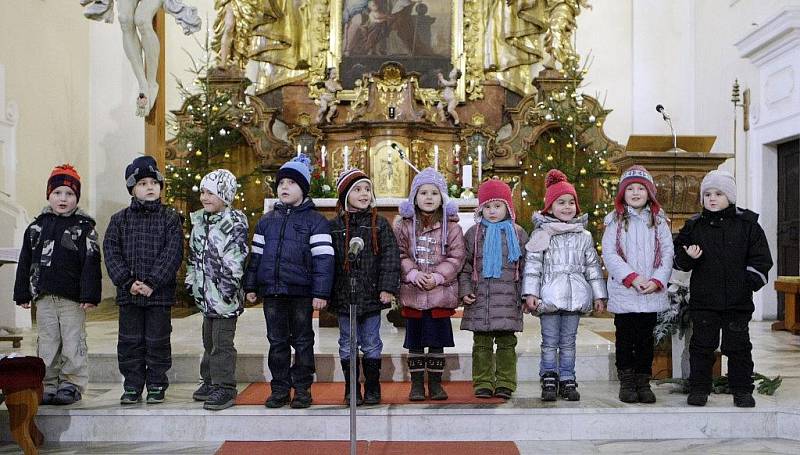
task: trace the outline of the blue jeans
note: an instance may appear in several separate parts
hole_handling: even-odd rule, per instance
[[[579,313],[558,312],[540,315],[542,338],[541,348],[540,377],[549,372],[558,372],[560,380],[575,380],[576,338],[580,317]]]
[[[315,371],[314,346],[314,332],[312,324],[313,310],[311,297],[279,297],[265,297],[263,309],[265,315],[267,330],[267,336],[269,343],[268,365],[272,376],[271,386],[272,392],[287,393],[292,387],[296,390],[308,390],[313,382],[313,376]],[[294,364],[291,365],[291,347],[295,352]]]
[[[364,358],[371,359],[380,359],[383,345],[379,331],[381,323],[381,313],[378,312],[356,317],[356,323],[357,345],[363,354]],[[349,337],[350,331],[349,315],[343,315],[339,314],[338,319],[340,332],[339,341],[339,353],[342,360],[348,360],[351,358]]]

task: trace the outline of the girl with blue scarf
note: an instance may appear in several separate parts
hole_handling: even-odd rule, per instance
[[[523,308],[521,298],[521,279],[525,257],[523,253],[528,237],[523,228],[516,224],[510,187],[502,181],[494,179],[482,183],[478,191],[479,206],[476,210],[476,224],[469,229],[465,235],[466,255],[464,267],[459,275],[459,297],[465,308],[460,329],[473,331],[473,384],[475,396],[479,398],[499,397],[506,399],[511,397],[517,386],[516,369],[517,358],[515,349],[517,342],[515,333],[523,330]]]

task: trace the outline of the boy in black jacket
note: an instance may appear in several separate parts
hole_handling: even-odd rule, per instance
[[[400,260],[399,251],[392,227],[385,218],[377,214],[376,202],[369,177],[356,167],[342,172],[337,182],[337,190],[339,197],[337,208],[338,216],[330,222],[331,235],[336,256],[335,279],[330,308],[337,314],[340,329],[339,350],[345,381],[345,402],[349,402],[351,358],[356,362],[357,403],[362,403],[361,389],[358,376],[358,352],[353,355],[350,351],[349,315],[351,302],[357,305],[357,345],[363,353],[362,364],[365,377],[363,403],[370,405],[378,404],[381,400],[380,377],[382,342],[380,336],[381,310],[389,307],[399,288]],[[356,237],[361,238],[365,244],[358,264],[352,264],[348,257],[349,242]],[[355,294],[351,295],[350,279],[356,274],[356,285]]]
[[[752,295],[767,283],[767,275],[773,264],[765,234],[757,221],[758,214],[736,207],[736,188],[734,178],[730,173],[715,170],[708,173],[701,183],[702,212],[688,220],[675,239],[675,267],[684,271],[692,271],[690,283],[690,317],[693,329],[690,345],[690,391],[687,401],[689,405],[704,406],[711,390],[714,352],[720,344],[720,330],[722,334],[721,351],[728,358],[729,382],[736,407],[753,407],[753,365],[748,325],[754,310]]]
[[[126,185],[132,197],[130,206],[114,214],[111,219],[104,240],[105,264],[110,277],[117,288],[117,302],[119,307],[118,359],[120,371],[124,378],[124,392],[120,400],[121,404],[132,404],[140,402],[143,389],[147,388],[147,404],[162,403],[168,384],[167,372],[171,367],[171,306],[175,304],[176,275],[183,256],[183,241],[182,218],[177,212],[161,203],[160,196],[165,181],[152,156],[142,156],[134,160],[125,170]]]
[[[88,372],[85,321],[85,311],[95,307],[101,299],[101,260],[94,220],[78,207],[81,189],[80,177],[72,166],[66,164],[55,167],[48,180],[46,194],[49,203],[26,229],[18,263],[14,292],[14,302],[26,309],[35,303],[38,334],[37,355],[42,358],[46,366],[42,404],[66,405],[79,401],[88,384]]]
[[[265,403],[266,408],[281,408],[290,402],[290,391],[294,388],[294,396],[291,400],[291,408],[307,408],[313,403],[310,390],[315,370],[314,348],[313,311],[322,309],[327,305],[333,280],[334,255],[328,222],[315,208],[313,201],[308,196],[311,178],[308,158],[303,154],[282,165],[276,175],[275,191],[279,199],[273,210],[265,214],[256,225],[252,243],[250,259],[245,277],[244,287],[248,301],[255,302],[258,296],[262,296],[269,343],[268,364],[272,375],[271,394]],[[291,348],[295,351],[294,364],[291,365]]]

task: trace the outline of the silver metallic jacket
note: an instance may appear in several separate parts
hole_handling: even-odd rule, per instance
[[[577,232],[556,233],[550,237],[549,247],[543,251],[536,252],[526,251],[526,259],[521,294],[538,296],[543,302],[538,309],[537,314],[565,311],[588,313],[592,311],[593,299],[607,299],[608,295],[600,261],[591,235],[585,227],[588,217],[585,215],[571,220],[568,224],[581,224],[584,229]],[[533,218],[535,232],[547,223],[563,223],[556,218],[536,213]]]

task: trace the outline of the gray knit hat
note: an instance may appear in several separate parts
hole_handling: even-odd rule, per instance
[[[218,169],[209,173],[202,178],[200,186],[218,197],[228,206],[233,203],[238,186],[235,176],[229,171],[225,169]]]
[[[713,188],[718,190],[725,194],[731,206],[736,204],[736,184],[733,175],[728,172],[720,170],[711,170],[704,178],[700,186],[700,202],[703,203],[703,196],[707,190]]]

